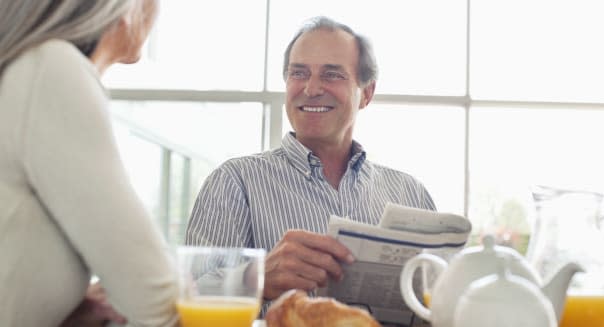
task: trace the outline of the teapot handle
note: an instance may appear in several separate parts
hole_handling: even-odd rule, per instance
[[[430,309],[423,305],[418,299],[413,289],[413,277],[417,269],[421,267],[422,263],[428,263],[435,267],[439,275],[446,269],[447,265],[446,261],[439,257],[438,256],[426,253],[422,253],[408,260],[404,266],[400,276],[400,290],[404,300],[411,310],[412,310],[423,319],[430,322],[432,313]]]

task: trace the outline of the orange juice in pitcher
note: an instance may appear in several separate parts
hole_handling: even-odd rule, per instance
[[[604,195],[590,190],[575,190],[541,186],[535,186],[532,191],[535,207],[535,220],[527,254],[527,258],[545,279],[562,265],[568,262],[575,262],[583,268],[584,272],[576,274],[571,281],[567,294],[566,302],[560,322],[560,326],[567,327],[599,327],[604,326],[604,250]]]
[[[604,294],[600,295],[571,295],[567,296],[566,302],[561,320],[559,326],[562,327],[599,327],[604,326]]]

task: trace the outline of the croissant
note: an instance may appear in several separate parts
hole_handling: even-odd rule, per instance
[[[305,292],[298,290],[290,290],[279,297],[269,308],[265,317],[267,327],[379,327],[381,326],[370,314],[363,310],[346,305],[334,299],[323,297],[310,298]]]

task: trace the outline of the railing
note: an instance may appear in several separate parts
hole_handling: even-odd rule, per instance
[[[218,164],[194,151],[172,142],[137,123],[118,111],[113,110],[112,115],[114,120],[128,129],[131,135],[159,147],[161,152],[160,161],[159,189],[157,193],[157,206],[150,209],[157,220],[162,233],[169,243],[174,244],[182,243],[192,205],[192,194],[199,190],[192,190],[192,161],[204,163],[211,168]],[[182,159],[181,168],[174,165],[174,158]],[[179,193],[175,185],[176,177],[180,177]],[[174,205],[174,194],[178,196]]]

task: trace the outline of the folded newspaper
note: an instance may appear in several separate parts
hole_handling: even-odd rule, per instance
[[[402,268],[407,260],[425,250],[438,254],[450,255],[462,249],[466,244],[472,225],[465,217],[448,213],[442,213],[388,203],[385,208],[379,226],[371,225],[356,222],[333,215],[330,218],[328,234],[337,239],[351,250],[357,260],[352,264],[344,266],[344,277],[342,281],[329,283],[326,288],[319,290],[319,294],[329,296],[348,304],[365,308],[382,323],[409,325],[413,322],[413,313],[405,304],[400,293],[399,281]],[[416,291],[420,282],[419,275],[414,281]]]

